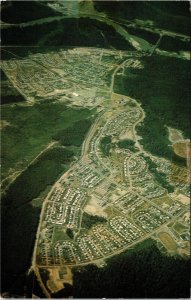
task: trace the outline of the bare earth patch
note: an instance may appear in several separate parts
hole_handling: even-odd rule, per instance
[[[186,205],[190,204],[190,198],[182,194],[180,194],[177,196],[177,200]]]
[[[85,206],[84,211],[92,215],[96,215],[104,217],[107,217],[107,214],[99,204],[96,198],[94,197],[92,197],[89,203]]]
[[[50,289],[52,293],[54,293],[64,288],[64,284],[62,283],[66,282],[71,284],[72,282],[72,274],[70,269],[69,268],[65,268],[64,272],[62,272],[62,268],[58,267],[59,268],[48,268],[49,274],[50,274],[49,277],[50,278],[47,282],[47,285],[49,289]],[[61,277],[60,273],[64,273],[63,277],[62,275]]]
[[[119,139],[122,140],[131,139],[129,140],[134,140],[134,137],[132,129],[127,129],[125,132],[120,135]]]
[[[179,251],[180,255],[187,256],[191,257],[190,256],[190,244],[188,241],[186,244],[185,242],[185,247],[179,249]]]

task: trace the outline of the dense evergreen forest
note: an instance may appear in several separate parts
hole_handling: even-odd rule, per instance
[[[70,150],[57,147],[47,151],[33,164],[24,171],[11,185],[7,192],[2,198],[2,225],[1,238],[2,246],[1,250],[2,264],[2,289],[22,296],[24,289],[24,284],[26,277],[27,268],[30,267],[32,251],[33,247],[41,209],[41,205],[36,207],[32,205],[31,200],[40,195],[40,192],[44,191],[48,186],[53,184],[59,174],[65,170],[68,163],[71,161],[73,154]]]
[[[160,49],[167,51],[173,51],[177,52],[182,50],[183,51],[190,51],[190,42],[182,41],[173,37],[167,36],[163,36],[160,43],[159,48]]]
[[[156,56],[149,57],[145,56],[141,60],[144,66],[144,69],[126,69],[125,76],[120,76],[116,77],[114,89],[117,93],[128,95],[140,102],[146,114],[146,116],[141,126],[137,127],[137,133],[144,138],[140,142],[144,147],[145,150],[151,152],[152,154],[164,157],[178,164],[185,164],[185,159],[184,161],[173,153],[168,137],[168,130],[166,126],[169,126],[181,130],[183,133],[185,138],[189,138],[190,132],[190,111],[191,107],[190,98],[190,68],[188,62],[183,60],[168,57]]]
[[[74,269],[74,284],[73,297],[76,298],[189,298],[190,292],[189,282],[190,270],[190,260],[185,260],[179,257],[173,257],[167,256],[161,253],[153,240],[147,240],[119,255],[107,260],[107,265],[101,269],[94,265],[89,265],[85,267],[81,267]]]
[[[154,178],[156,181],[158,183],[170,193],[174,192],[174,188],[168,181],[166,177],[166,174],[157,170],[157,166],[156,163],[151,160],[150,157],[146,157],[144,156],[145,161],[146,161],[148,166],[148,170],[150,171],[153,176],[154,174]]]
[[[96,216],[92,215],[89,214],[85,212],[84,211],[81,225],[81,228],[89,229],[93,227],[95,225],[104,223],[108,222],[106,221],[108,220],[103,217],[95,215]]]
[[[149,19],[152,23],[153,21],[153,26],[174,31],[177,32],[189,35],[190,31],[189,24],[190,10],[188,1],[181,1],[177,2],[173,1],[94,1],[94,5],[97,10],[105,13],[112,18],[122,18],[126,20],[132,20],[137,19],[144,20],[146,23]]]
[[[12,294],[23,295],[25,285],[27,268],[29,268],[31,263],[31,257],[41,209],[41,203],[35,207],[31,202],[34,198],[41,197],[42,192],[46,194],[46,189],[49,189],[58,177],[69,167],[69,163],[72,161],[74,154],[72,150],[68,148],[63,148],[63,146],[58,145],[49,149],[42,154],[22,173],[17,178],[10,186],[2,198],[2,244],[2,291],[8,291]],[[90,121],[80,120],[79,122],[75,122],[72,127],[68,127],[61,135],[66,144],[69,136],[74,139],[71,141],[76,141],[75,145],[80,146],[91,123]],[[83,119],[84,111],[79,113]],[[72,237],[71,232],[67,233]],[[77,138],[75,138],[77,133]]]
[[[48,17],[52,16],[56,16],[60,15],[60,13],[55,11],[46,5],[39,1],[9,1],[9,0],[3,3],[2,2],[2,7],[1,18],[3,22],[14,24],[26,22],[34,20]]]
[[[103,155],[105,156],[109,156],[110,151],[111,147],[112,137],[110,136],[106,136],[102,138],[100,142],[100,148],[102,152]]]
[[[20,206],[29,202],[36,197],[49,185],[53,184],[59,174],[67,168],[63,164],[68,164],[71,160],[74,153],[70,150],[59,147],[55,147],[55,148],[48,150],[44,153],[32,164],[23,172],[17,178],[10,186],[6,193],[5,198],[2,199],[2,203],[7,207],[12,206],[15,208],[20,207]]]
[[[117,143],[119,144],[117,144],[119,148],[129,149],[130,151],[135,152],[137,151],[137,149],[135,145],[135,142],[133,140],[127,139],[126,140],[122,140]]]
[[[1,98],[1,105],[5,104],[14,103],[18,102],[25,101],[25,98],[14,88],[12,84],[7,77],[2,69],[0,69],[1,86],[1,90],[0,94]]]
[[[71,127],[67,127],[67,128],[63,130],[58,132],[57,134],[52,137],[63,145],[66,146],[72,146],[70,145],[76,146],[80,146],[82,143],[85,137],[85,135],[90,127],[92,123],[90,119],[84,119],[86,120],[81,120],[77,122],[74,123]]]
[[[79,46],[86,47],[90,46],[94,47],[109,48],[113,47],[118,49],[125,50],[133,51],[135,49],[130,44],[130,43],[123,38],[116,31],[113,27],[96,20],[85,18],[76,19],[75,17],[70,19],[60,20],[38,25],[37,24],[32,26],[24,27],[13,27],[2,30],[2,45],[19,45],[23,44],[27,46],[28,45],[37,45],[41,47],[46,46]]]

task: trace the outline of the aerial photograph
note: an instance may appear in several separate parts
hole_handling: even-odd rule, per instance
[[[1,0],[1,11],[1,177],[1,298],[23,298],[126,299],[179,299],[190,299],[190,195],[191,169],[190,116],[191,109],[190,94],[191,71],[190,66],[190,1],[52,0],[15,1]]]

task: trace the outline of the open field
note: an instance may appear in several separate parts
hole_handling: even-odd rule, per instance
[[[180,141],[184,139],[183,135],[181,134],[183,133],[178,130],[170,127],[168,127],[169,136],[169,140],[173,143],[179,142]]]
[[[170,171],[170,178],[171,182],[176,182],[181,184],[182,183],[187,183],[188,181],[188,171],[186,167],[182,167],[177,165],[173,163],[172,163]]]
[[[169,234],[165,232],[162,232],[158,234],[158,236],[161,241],[167,249],[171,251],[175,251],[177,249],[177,245],[176,244],[172,238]]]
[[[180,234],[184,233],[186,230],[186,226],[178,222],[176,222],[173,226],[174,230],[178,232]]]
[[[181,157],[186,158],[188,157],[188,152],[191,145],[190,146],[190,142],[185,142],[181,141],[183,142],[178,142],[174,144],[173,145],[173,149],[176,154]]]

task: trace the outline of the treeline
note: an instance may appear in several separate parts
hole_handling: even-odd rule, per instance
[[[86,134],[90,127],[92,123],[90,119],[85,119],[74,123],[72,126],[68,127],[65,129],[58,132],[58,133],[53,136],[53,140],[54,139],[60,142],[62,145],[67,146],[72,146],[70,145],[77,146],[81,146]]]
[[[85,212],[84,211],[81,225],[82,228],[89,229],[93,226],[97,224],[106,223],[107,221],[108,220],[103,217],[95,215],[91,215]]]
[[[5,104],[14,103],[18,102],[25,101],[25,98],[20,94],[18,92],[14,87],[7,77],[2,69],[0,69],[1,87],[1,94],[0,92],[1,99],[0,104]]]
[[[163,255],[156,246],[154,241],[150,240],[146,240],[132,249],[130,249],[125,252],[107,260],[107,265],[103,268],[99,268],[94,265],[90,265],[83,267],[75,268],[73,272],[74,289],[73,294],[73,298],[156,298],[189,298],[190,294],[190,260],[185,260],[179,257],[172,257]]]
[[[71,228],[67,228],[66,231],[67,236],[71,239],[75,238],[74,237],[74,233],[72,229]]]

